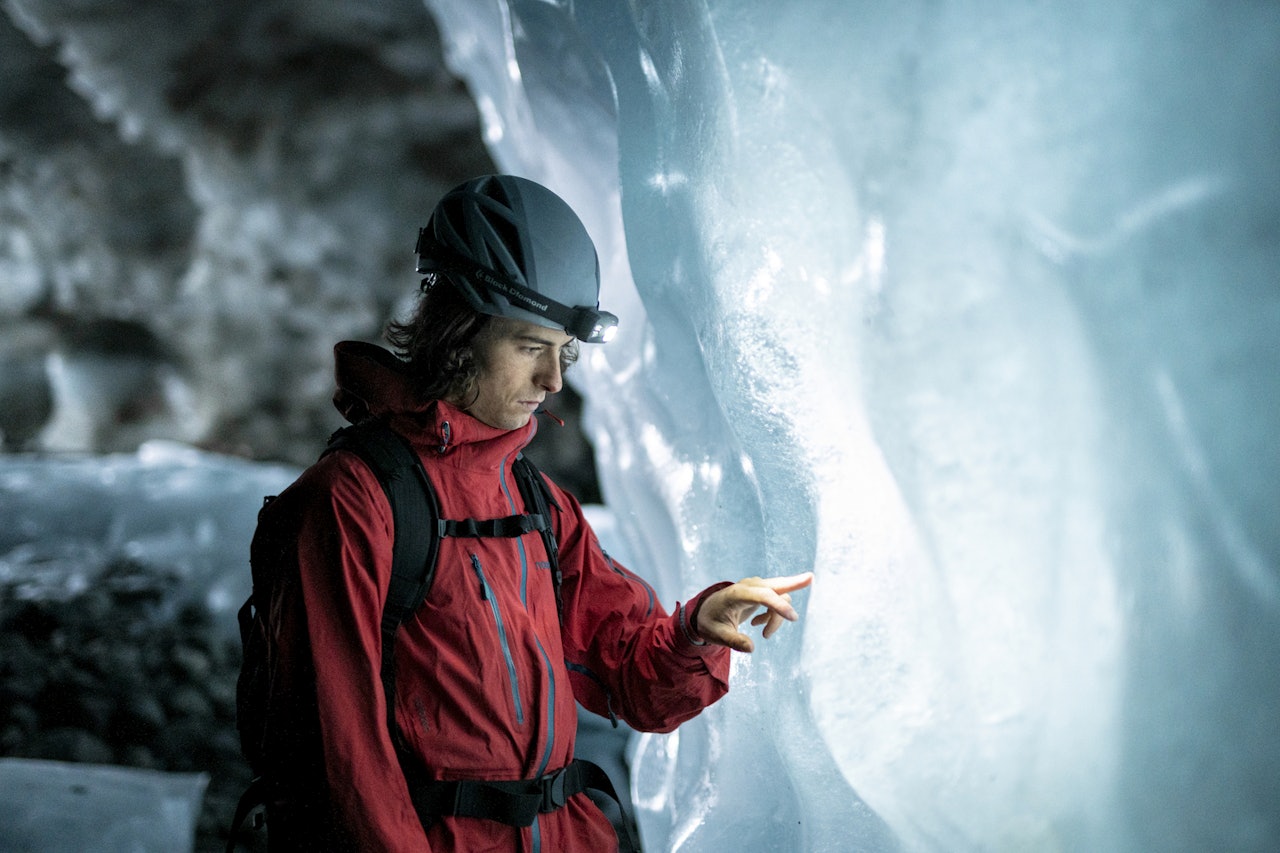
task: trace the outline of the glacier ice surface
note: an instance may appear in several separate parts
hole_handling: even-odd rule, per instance
[[[427,0],[443,30],[449,60],[479,103],[489,147],[500,167],[548,183],[583,215],[603,257],[602,306],[623,318],[617,340],[585,354],[579,375],[606,497],[639,567],[672,599],[721,578],[815,570],[802,621],[734,665],[732,694],[675,734],[638,738],[632,779],[646,846],[656,850],[1266,850],[1280,845],[1280,670],[1280,547],[1275,430],[1280,421],[1280,158],[1280,14],[1274,4],[1087,2],[982,9],[971,3],[721,2],[572,3],[537,0]]]

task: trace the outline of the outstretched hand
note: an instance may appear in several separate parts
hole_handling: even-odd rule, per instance
[[[796,575],[764,579],[756,577],[748,578],[716,591],[704,599],[697,613],[695,630],[705,641],[748,653],[754,651],[754,644],[750,637],[738,630],[738,626],[763,606],[764,610],[750,619],[753,626],[765,625],[762,636],[769,639],[781,626],[784,621],[797,621],[799,617],[792,605],[789,593],[809,586],[813,580],[813,572]]]

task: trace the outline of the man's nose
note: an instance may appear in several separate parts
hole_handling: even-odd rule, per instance
[[[562,387],[563,378],[558,354],[550,354],[541,360],[535,382],[548,394],[557,393]]]

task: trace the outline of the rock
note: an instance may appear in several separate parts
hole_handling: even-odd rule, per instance
[[[186,685],[175,688],[164,700],[171,719],[187,719],[197,721],[208,721],[213,719],[213,707],[209,698],[199,687],[191,685]]]
[[[110,764],[114,758],[114,752],[102,739],[83,729],[71,727],[61,727],[40,732],[23,752],[26,757],[79,763]]]
[[[172,665],[176,675],[179,679],[199,684],[203,684],[208,681],[212,668],[212,664],[207,654],[190,644],[183,644],[175,647],[172,651]]]
[[[123,701],[117,708],[110,731],[113,742],[139,745],[151,742],[167,724],[168,717],[161,702],[152,694],[143,694]]]

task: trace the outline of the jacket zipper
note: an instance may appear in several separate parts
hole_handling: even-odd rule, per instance
[[[492,612],[509,677],[509,681],[515,713],[515,720],[518,725],[524,725],[524,715],[519,691],[516,668],[498,601],[486,579],[478,556],[474,552],[471,556],[471,562],[479,580],[482,600],[488,601]]]
[[[546,742],[537,773],[539,777],[545,773],[554,750],[556,735],[556,686],[555,670],[539,638],[535,637],[539,652],[543,658],[549,684],[547,707],[547,721]],[[529,559],[523,537],[516,540],[521,569],[520,596],[521,604],[528,607]],[[513,514],[520,511],[507,479],[511,458],[506,457],[499,469],[499,484]],[[535,816],[531,829],[532,853],[541,853],[542,843],[539,816]],[[473,556],[477,572],[481,572],[478,560]],[[514,680],[514,668],[511,674]]]
[[[544,659],[549,689],[548,693],[546,747],[540,766],[539,776],[546,770],[556,739],[556,675],[549,658],[542,646],[541,638],[536,638],[539,651]],[[530,558],[525,546],[524,537],[518,537],[516,541],[521,568],[521,604],[528,608],[528,586],[530,575]],[[508,481],[507,474],[511,469],[511,457],[506,457],[499,469],[499,484],[506,498],[512,513],[520,512]]]
[[[529,578],[528,563],[528,557],[523,538],[519,537],[516,542],[521,568],[520,596],[521,604],[528,607],[528,582]],[[499,470],[499,484],[512,514],[520,512],[508,483],[506,473],[510,468],[510,456],[504,458]]]
[[[593,671],[585,666],[566,660],[565,664],[567,671],[580,673],[595,682],[605,696],[607,716],[615,730],[619,727],[619,720],[613,708],[613,694],[607,684]]]
[[[631,582],[638,584],[645,590],[648,597],[648,604],[646,612],[646,618],[652,615],[656,599],[656,594],[652,586],[642,578],[629,571],[622,568],[616,564],[607,552],[606,553],[601,546],[600,553],[608,564],[614,573]]]

